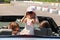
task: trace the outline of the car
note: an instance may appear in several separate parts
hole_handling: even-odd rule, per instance
[[[13,32],[11,31],[12,30],[6,29],[7,26],[10,22],[17,22],[20,25],[20,30],[23,30],[24,29],[24,24],[20,22],[18,22],[20,19],[22,19],[23,15],[19,15],[19,16],[7,16],[5,15],[5,16],[0,16],[0,38],[14,38],[14,37],[19,39],[19,38],[33,38],[35,40],[34,38],[56,38],[56,37],[59,38],[60,35],[60,32],[59,31],[60,31],[59,26],[56,24],[56,22],[53,20],[53,18],[50,17],[45,17],[45,16],[37,16],[40,23],[41,21],[45,20],[49,22],[50,26],[49,28],[53,31],[51,31],[49,30],[46,32],[45,33],[42,32],[42,33],[41,33],[41,30],[38,29],[38,25],[37,24],[35,25],[35,29],[34,29],[34,35],[15,35],[13,36],[13,35],[11,35],[11,32]],[[46,33],[45,37],[43,34],[45,34]],[[47,28],[47,29],[49,29]],[[45,30],[44,30],[45,31]],[[41,34],[42,34],[42,35]],[[16,39],[17,40],[17,39]],[[24,40],[25,40],[25,39]]]

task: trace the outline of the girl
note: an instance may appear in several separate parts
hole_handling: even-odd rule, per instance
[[[20,32],[20,35],[34,35],[34,24],[39,22],[38,21],[36,18],[36,14],[32,11],[29,12],[29,10],[23,18],[22,18],[21,22],[27,23],[25,24],[25,28]]]

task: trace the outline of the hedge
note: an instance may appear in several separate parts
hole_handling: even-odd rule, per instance
[[[48,2],[60,2],[60,0],[34,0],[32,1],[37,1]]]

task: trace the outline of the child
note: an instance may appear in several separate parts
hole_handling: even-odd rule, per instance
[[[27,23],[25,24],[25,28],[20,32],[20,35],[34,35],[34,24],[39,22],[38,21],[37,19],[36,21],[36,14],[32,11],[28,11],[24,17],[22,18],[21,22]]]
[[[50,25],[48,21],[45,20],[43,21],[39,24],[39,30],[40,28],[39,33],[39,35],[42,36],[51,36],[52,35],[52,31],[50,27]]]
[[[18,23],[14,22],[12,22],[8,25],[8,29],[12,29],[12,35],[18,35],[19,31],[20,31]]]
[[[43,21],[39,24],[40,28],[49,28],[49,22],[44,20],[45,21]]]

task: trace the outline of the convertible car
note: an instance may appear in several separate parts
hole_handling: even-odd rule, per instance
[[[44,20],[48,21],[50,25],[49,24],[49,28],[46,28],[46,32],[43,28],[43,30],[39,30],[39,28],[37,24],[35,24],[34,35],[13,35],[15,36],[11,35],[12,31],[13,30],[7,29],[6,28],[10,22],[17,22],[20,26],[20,30],[23,30],[24,28],[24,23],[18,22],[21,18],[22,20],[23,15],[20,16],[0,16],[0,39],[3,38],[13,38],[15,39],[14,40],[16,39],[14,38],[18,38],[18,39],[15,40],[17,40],[20,38],[22,38],[24,39],[19,39],[21,40],[27,40],[25,39],[24,38],[33,38],[33,39],[33,40],[37,40],[38,38],[54,38],[59,38],[60,34],[60,30],[59,27],[53,19],[54,18],[49,17],[39,16],[37,16],[39,21],[40,22]],[[37,38],[37,39],[34,39],[35,38]],[[10,39],[6,39],[8,40]],[[27,39],[28,40],[30,39]]]

